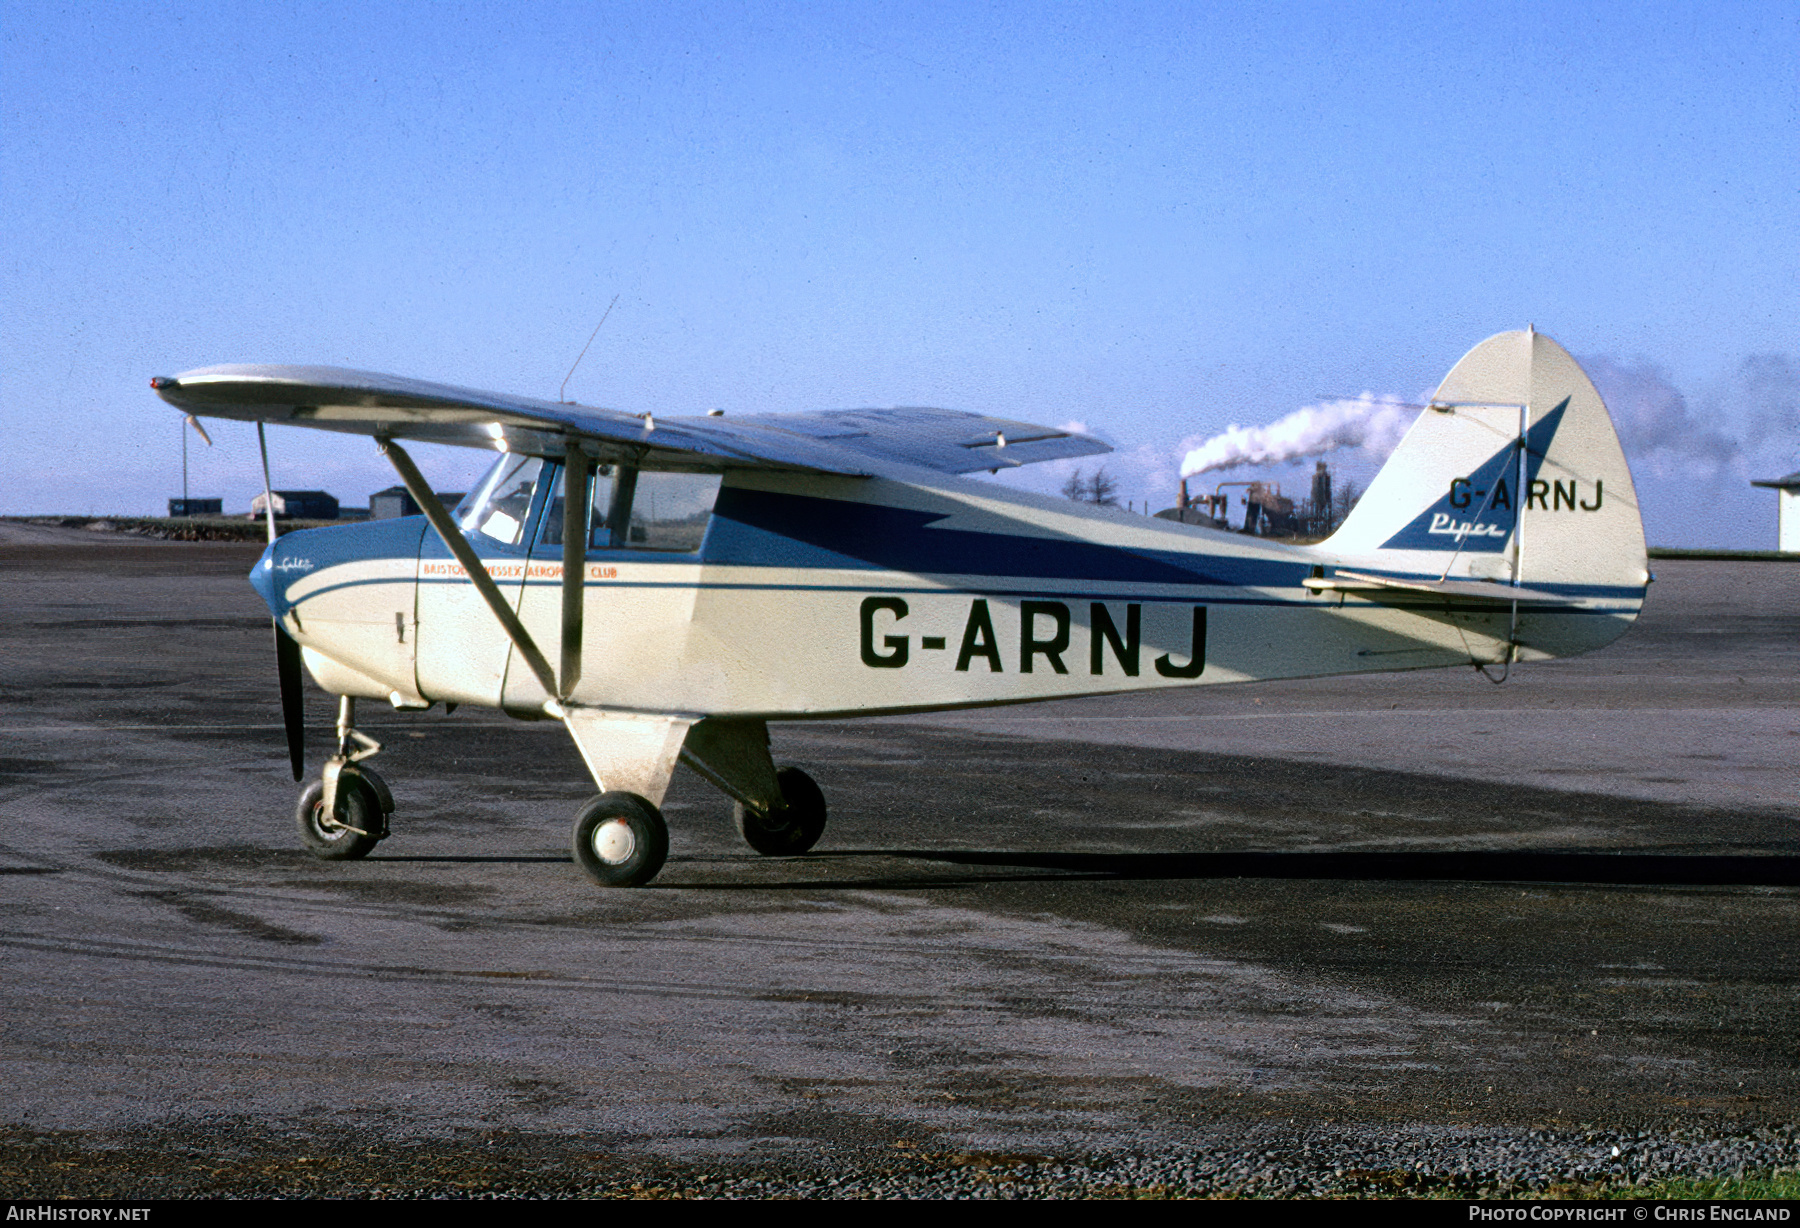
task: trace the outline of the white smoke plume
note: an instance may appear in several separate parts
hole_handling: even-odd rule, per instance
[[[1782,354],[1760,354],[1747,358],[1738,366],[1733,383],[1746,413],[1747,442],[1751,449],[1759,449],[1800,462],[1800,366],[1792,357]]]
[[[1633,366],[1605,356],[1585,359],[1583,364],[1610,411],[1628,457],[1640,470],[1658,477],[1710,477],[1743,469],[1743,445],[1718,412],[1695,414],[1687,398],[1660,368],[1643,360]]]
[[[1277,464],[1321,455],[1347,448],[1363,448],[1379,459],[1393,450],[1420,410],[1394,398],[1364,393],[1358,398],[1329,401],[1299,409],[1266,426],[1247,428],[1234,424],[1187,452],[1179,472],[1183,478],[1205,472],[1254,465]]]
[[[1583,359],[1583,363],[1610,410],[1631,464],[1647,475],[1662,478],[1732,478],[1780,476],[1800,464],[1800,367],[1791,356],[1777,353],[1748,356],[1714,386],[1692,399],[1676,388],[1663,370],[1644,360],[1631,365],[1605,356]]]

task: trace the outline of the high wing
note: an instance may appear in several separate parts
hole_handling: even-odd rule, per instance
[[[209,367],[150,381],[162,399],[193,415],[296,425],[364,435],[559,456],[572,436],[597,443],[602,460],[627,459],[652,467],[716,466],[757,467],[868,477],[888,462],[956,474],[1108,452],[1111,447],[1094,438],[1039,425],[938,408],[857,409],[724,418],[710,415],[664,417],[532,399],[335,367],[236,365]]]

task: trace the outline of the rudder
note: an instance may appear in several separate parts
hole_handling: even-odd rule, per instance
[[[1499,334],[1478,344],[1455,365],[1339,531],[1318,548],[1346,562],[1394,574],[1517,583],[1536,588],[1574,586],[1595,593],[1604,589],[1641,591],[1647,580],[1645,544],[1635,488],[1611,419],[1597,391],[1573,358],[1555,341],[1530,329]]]

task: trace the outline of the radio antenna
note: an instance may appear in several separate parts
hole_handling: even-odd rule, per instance
[[[559,389],[558,403],[569,404],[564,398],[567,384],[582,360],[615,305],[620,295],[616,294],[598,324],[567,374]]]

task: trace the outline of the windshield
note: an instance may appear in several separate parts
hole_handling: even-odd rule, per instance
[[[543,464],[540,458],[510,455],[501,457],[478,488],[458,508],[459,522],[465,531],[478,532],[502,544],[515,545],[519,543],[530,512],[532,495]]]

